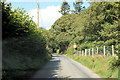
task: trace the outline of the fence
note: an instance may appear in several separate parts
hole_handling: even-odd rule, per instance
[[[86,49],[79,51],[77,51],[77,54],[80,56],[89,56],[100,55],[104,55],[104,57],[107,56],[115,56],[113,55],[117,54],[114,49],[114,45],[110,46],[109,46],[95,47],[90,49]]]

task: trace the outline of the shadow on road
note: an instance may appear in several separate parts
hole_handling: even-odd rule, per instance
[[[60,72],[61,71],[60,60],[59,55],[55,54],[52,54],[52,58],[45,66],[44,65],[42,69],[37,72],[36,73],[33,77],[34,78],[60,78],[60,74],[61,75]],[[61,76],[61,77],[62,77],[63,76]]]

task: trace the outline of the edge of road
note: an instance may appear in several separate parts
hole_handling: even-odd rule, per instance
[[[78,62],[72,59],[65,55],[62,55],[65,57],[71,61],[71,62],[77,64],[74,66],[78,66],[78,65],[82,67],[83,69],[87,71],[88,72],[84,72],[89,75],[92,73],[95,74],[92,76],[98,76],[95,78],[102,78],[92,70]],[[60,53],[60,55],[61,55],[61,54]]]

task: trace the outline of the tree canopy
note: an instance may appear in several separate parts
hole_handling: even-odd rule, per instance
[[[53,38],[55,47],[53,48],[59,49],[64,52],[65,51],[66,51],[68,47],[74,45],[72,44],[77,43],[78,46],[79,44],[79,49],[81,49],[88,48],[93,46],[92,44],[100,46],[101,45],[109,45],[107,46],[114,45],[118,46],[118,23],[120,19],[119,9],[120,7],[118,6],[120,3],[120,2],[108,2],[110,3],[104,2],[90,2],[90,7],[89,7],[86,9],[82,10],[82,7],[79,5],[82,5],[82,2],[77,2],[73,3],[74,6],[76,11],[75,12],[77,13],[73,13],[65,15],[64,15],[56,21],[55,22],[52,26],[53,27],[49,30],[50,32],[51,33],[55,35],[51,37]],[[63,45],[65,46],[61,46],[61,44]],[[55,44],[56,42],[56,46]],[[86,44],[88,45],[85,45]]]
[[[67,1],[65,1],[62,3],[61,10],[59,11],[62,15],[66,15],[69,14],[70,10],[70,7]]]

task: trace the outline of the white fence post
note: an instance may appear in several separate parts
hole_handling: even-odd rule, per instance
[[[114,45],[112,45],[112,56],[114,56]]]
[[[79,55],[80,57],[81,55],[81,50]]]
[[[103,50],[104,54],[104,58],[105,56],[105,45],[104,48],[104,52]]]
[[[82,57],[84,53],[84,52],[82,49]]]
[[[87,49],[85,49],[85,56],[87,56]]]
[[[79,51],[77,51],[77,55],[79,56]]]
[[[80,55],[80,50],[79,52],[79,57]]]
[[[97,55],[98,53],[98,46],[97,48]]]
[[[93,47],[92,50],[92,56],[93,58],[94,51]]]
[[[80,51],[80,56],[82,56],[82,51]]]
[[[89,50],[89,57],[90,55],[90,48]]]

